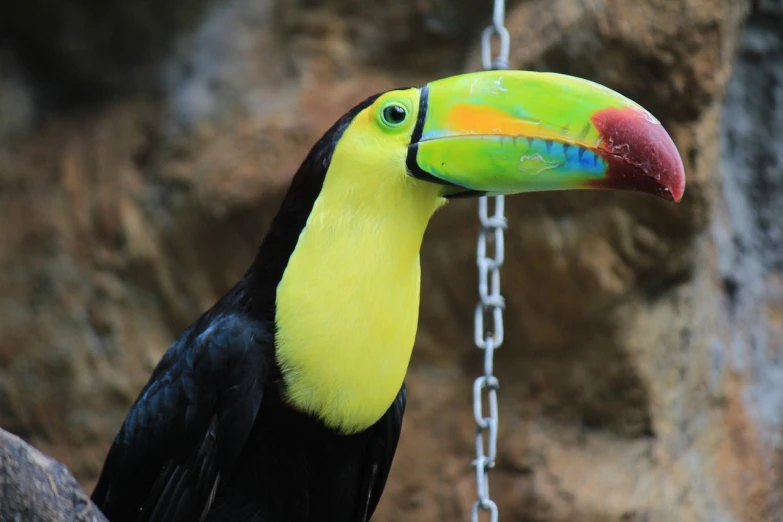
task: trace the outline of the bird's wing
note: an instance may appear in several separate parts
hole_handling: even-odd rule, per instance
[[[127,416],[109,452],[92,499],[112,522],[171,522],[203,520],[213,500],[219,481],[230,473],[254,424],[270,369],[269,355],[273,348],[272,336],[253,320],[239,315],[225,315],[213,319],[205,328],[197,324],[170,347]]]
[[[368,447],[368,452],[364,462],[361,499],[366,499],[365,509],[360,509],[358,522],[365,522],[369,521],[376,509],[386,484],[398,443],[406,404],[406,389],[404,383],[393,404],[384,416],[374,427],[375,432],[373,438]]]

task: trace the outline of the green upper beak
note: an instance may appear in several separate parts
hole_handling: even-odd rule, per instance
[[[685,184],[684,168],[675,144],[660,123],[644,108],[608,88],[586,80],[559,74],[518,71],[487,71],[456,76],[429,83],[422,89],[419,115],[409,148],[407,167],[414,176],[445,185],[444,196],[498,194],[573,189],[621,189],[642,191],[676,202],[681,200]]]

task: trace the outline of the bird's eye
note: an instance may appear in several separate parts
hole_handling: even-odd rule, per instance
[[[382,111],[382,117],[385,123],[391,126],[395,126],[399,125],[405,121],[407,114],[407,110],[402,105],[392,104],[385,107]]]

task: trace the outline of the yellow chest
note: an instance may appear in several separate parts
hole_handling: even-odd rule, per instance
[[[414,344],[418,319],[420,283],[419,249],[426,224],[439,203],[434,193],[423,195],[402,185],[396,192],[358,198],[350,191],[325,188],[317,200],[278,286],[276,303],[277,359],[283,371],[289,402],[301,410],[317,415],[328,425],[347,433],[363,430],[375,423],[389,408],[402,385]]]

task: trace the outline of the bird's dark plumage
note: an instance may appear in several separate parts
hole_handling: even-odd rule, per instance
[[[290,408],[282,399],[280,370],[275,359],[274,324],[275,291],[325,177],[334,145],[355,115],[375,100],[375,96],[363,102],[336,123],[313,148],[298,171],[249,272],[216,305],[193,323],[168,349],[122,425],[107,458],[92,499],[112,522],[365,522],[372,516],[384,488],[398,441],[406,399],[404,384],[389,411],[367,431],[347,436],[324,426],[318,419]]]

